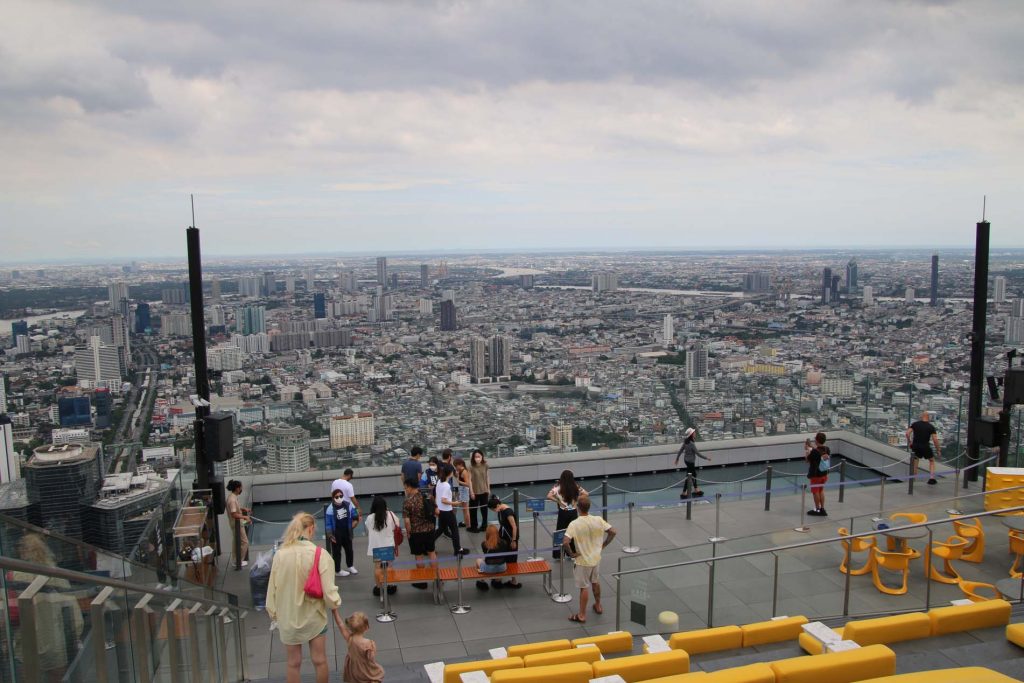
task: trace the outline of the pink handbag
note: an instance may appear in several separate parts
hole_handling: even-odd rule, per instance
[[[304,586],[304,593],[309,597],[315,599],[323,599],[324,594],[319,569],[319,561],[321,554],[322,548],[317,546],[313,564]]]

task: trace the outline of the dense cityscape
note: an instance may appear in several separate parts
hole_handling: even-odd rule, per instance
[[[755,254],[738,252],[529,254],[247,259],[207,259],[204,293],[213,410],[235,416],[236,457],[219,465],[225,476],[395,464],[413,444],[465,453],[479,446],[492,457],[566,451],[677,443],[688,425],[710,440],[845,428],[897,446],[915,413],[928,409],[946,444],[959,443],[969,370],[965,336],[970,327],[973,262],[966,252],[853,251]],[[28,265],[0,270],[4,347],[0,412],[8,414],[4,482],[15,479],[33,452],[74,444],[102,447],[110,473],[178,467],[191,456],[195,385],[185,265],[138,261],[122,265]],[[1006,251],[993,254],[987,373],[1002,373],[1005,351],[1022,342],[1024,254]]]

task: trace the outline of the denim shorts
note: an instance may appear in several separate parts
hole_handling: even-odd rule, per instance
[[[504,573],[507,569],[506,563],[496,565],[483,563],[479,569],[480,573],[485,574],[497,574]]]

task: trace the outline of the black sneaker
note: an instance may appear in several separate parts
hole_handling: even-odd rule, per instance
[[[424,590],[428,588],[428,583],[424,582],[417,582],[411,584],[413,588]]]
[[[463,548],[456,553],[454,554],[459,555],[460,555],[464,557],[470,553],[469,549]]]
[[[476,580],[476,586],[478,590],[485,591],[489,591],[490,587],[485,580]]]
[[[823,508],[821,508],[818,513],[819,516],[827,516],[827,513],[825,509]]]
[[[930,478],[927,483],[929,485],[936,485],[937,483],[936,479],[932,478]]]
[[[466,524],[463,522],[459,522],[458,525],[459,528],[466,528]]]
[[[394,595],[397,591],[397,586],[395,585],[390,585],[387,587],[387,591],[388,595]]]
[[[822,514],[819,510],[815,509],[814,509],[807,511],[806,515],[811,516],[821,516]]]
[[[687,499],[691,496],[689,494],[685,492],[680,494],[680,499]]]
[[[380,587],[378,586],[374,586],[372,590],[374,596],[379,597],[381,594]]]
[[[492,588],[499,589],[503,588],[503,585],[501,581],[497,579],[492,579],[490,584]]]

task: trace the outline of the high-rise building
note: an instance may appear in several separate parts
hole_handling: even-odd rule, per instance
[[[13,349],[16,345],[16,341],[19,336],[28,336],[28,321],[20,320],[11,323],[11,346]]]
[[[666,347],[674,344],[675,335],[674,328],[674,320],[672,314],[665,314],[663,321],[662,339],[663,343]]]
[[[92,427],[92,421],[90,403],[88,396],[64,396],[58,399],[58,416],[60,427]]]
[[[111,337],[113,345],[118,347],[121,354],[122,366],[126,371],[133,366],[131,351],[131,347],[128,323],[128,318],[119,314],[115,314],[111,320],[111,326],[112,332]]]
[[[686,378],[691,379],[704,378],[708,377],[708,345],[703,342],[695,342],[688,351],[686,355]]]
[[[751,272],[744,275],[743,284],[743,288],[744,292],[752,293],[761,292],[768,292],[771,288],[771,280],[770,276],[762,272]]]
[[[289,294],[293,294],[295,292],[296,280],[295,276],[285,276],[285,292]]]
[[[480,337],[475,337],[470,340],[470,358],[469,371],[472,379],[477,380],[486,376],[487,365],[486,358],[487,345],[485,340]]]
[[[910,304],[915,303],[916,299],[916,291],[914,287],[908,286],[905,291],[905,303]]]
[[[273,473],[287,473],[302,472],[308,470],[310,466],[309,453],[309,432],[302,427],[282,424],[268,428],[267,433],[267,461],[269,471]]]
[[[188,302],[188,290],[185,284],[180,284],[175,286],[161,289],[161,300],[163,304],[172,305],[182,305]]]
[[[1012,303],[1012,310],[1011,315],[1015,317],[1024,317],[1024,296],[1020,296]]]
[[[1006,321],[1004,344],[1013,345],[1024,343],[1024,317],[1016,316],[1008,316]]]
[[[832,277],[830,299],[833,302],[838,302],[840,298],[840,289],[841,277],[838,275],[833,275]]]
[[[266,333],[265,306],[245,306],[236,310],[236,326],[241,334],[246,335]]]
[[[112,405],[113,401],[110,389],[102,388],[94,391],[92,399],[92,404],[95,411],[95,419],[94,424],[97,429],[106,429],[111,427],[112,415]]]
[[[313,297],[314,318],[319,319],[324,319],[327,317],[326,312],[326,298],[324,293],[316,292]]]
[[[522,288],[527,289],[532,289],[535,284],[535,274],[523,274],[519,276],[519,283]]]
[[[44,520],[48,529],[79,539],[83,539],[83,530],[87,523],[82,513],[82,506],[93,503],[97,498],[102,482],[102,478],[98,448],[88,445],[67,444],[58,446],[53,445],[37,448],[21,469],[26,485],[29,502],[37,507],[40,518]]]
[[[421,264],[420,269],[420,284],[421,288],[428,288],[430,285],[430,268],[428,264]]]
[[[313,269],[306,269],[305,271],[304,278],[307,292],[311,292],[314,290],[316,283],[316,271]]]
[[[393,295],[379,292],[373,296],[372,309],[373,317],[375,322],[391,321],[393,317]]]
[[[851,258],[846,267],[846,289],[849,295],[854,294],[858,286],[858,265],[856,259]]]
[[[863,288],[863,304],[866,306],[873,306],[873,287],[869,285],[865,285]]]
[[[346,448],[352,446],[369,446],[375,444],[375,420],[373,412],[361,412],[354,415],[333,416],[330,421],[330,448],[335,449]]]
[[[271,271],[265,271],[262,278],[261,289],[264,296],[270,296],[276,293],[276,274]]]
[[[341,289],[347,293],[353,293],[358,291],[358,280],[356,274],[353,270],[350,269],[342,272],[339,276]]]
[[[32,353],[31,342],[31,338],[26,335],[19,335],[15,341],[15,351],[16,355],[26,355]]]
[[[612,272],[603,271],[592,274],[592,290],[597,293],[601,293],[606,291],[611,292],[617,291],[618,287],[618,275]]]
[[[162,336],[192,336],[191,316],[186,313],[170,313],[160,315]]]
[[[1006,276],[996,276],[993,280],[993,299],[995,303],[1006,303]]]
[[[145,302],[139,302],[136,307],[134,328],[136,333],[140,334],[145,332],[152,327],[150,305]]]
[[[831,303],[832,287],[832,273],[831,268],[825,267],[823,270],[821,292],[821,298],[820,303],[824,305]]]
[[[89,383],[93,386],[110,386],[121,383],[123,377],[122,373],[121,356],[118,347],[104,345],[99,337],[93,336],[85,347],[79,347],[75,349],[74,361],[77,377],[80,384],[84,381]]]
[[[13,430],[10,418],[0,410],[0,483],[5,484],[21,478],[20,456],[14,451],[14,443]]]
[[[222,294],[221,287],[221,281],[215,278],[211,280],[211,302],[219,302],[221,298]]]
[[[390,275],[390,288],[393,290],[397,290],[399,286],[399,274],[396,272],[392,272]]]
[[[0,372],[0,414],[3,414],[7,412],[6,387],[6,382],[4,374]]]
[[[503,335],[494,335],[489,341],[487,365],[488,369],[488,375],[492,377],[500,377],[509,375],[511,371],[511,338]]]
[[[572,425],[560,421],[556,424],[549,425],[549,445],[553,448],[557,448],[564,449],[573,444],[573,440]]]
[[[388,283],[387,276],[387,257],[377,257],[376,261],[377,279],[377,284],[380,286],[386,287]]]
[[[421,316],[432,316],[433,312],[433,305],[432,301],[428,298],[423,297],[418,300],[418,309]]]
[[[245,276],[238,279],[238,292],[241,297],[250,298],[256,298],[260,296],[261,284],[260,278],[252,276]]]
[[[121,310],[123,301],[127,301],[130,298],[129,293],[129,287],[128,283],[119,281],[108,285],[108,294],[109,304],[112,311],[117,312]]]
[[[441,331],[455,331],[457,328],[457,311],[454,301],[449,300],[441,301],[440,310],[440,316],[441,320],[440,327]]]
[[[938,254],[933,254],[931,261],[931,272],[930,295],[930,306],[934,307],[937,306],[939,282],[939,258]]]

